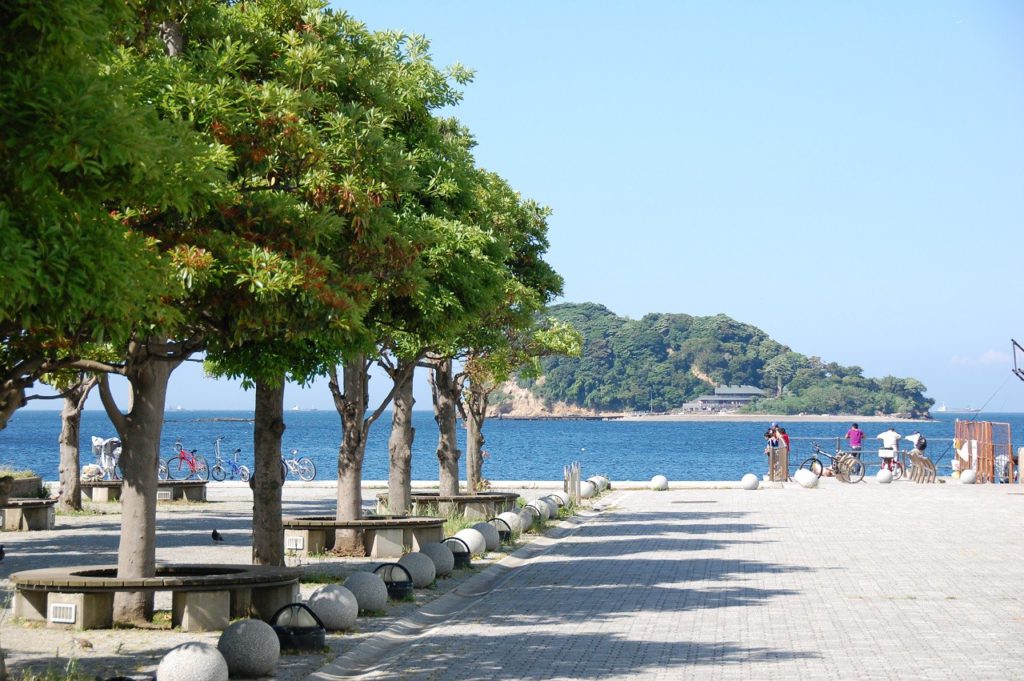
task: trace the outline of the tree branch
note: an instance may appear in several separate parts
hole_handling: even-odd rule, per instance
[[[109,387],[108,375],[104,373],[99,376],[99,385],[101,400],[107,414],[122,440],[126,440],[127,420],[117,405]]]

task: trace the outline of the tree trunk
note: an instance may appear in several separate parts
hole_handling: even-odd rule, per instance
[[[413,372],[400,359],[396,372],[392,426],[388,444],[389,450],[389,471],[388,502],[389,512],[393,514],[406,514],[412,509],[411,490],[411,468],[412,448],[415,432],[412,423],[412,415],[414,402],[413,387]]]
[[[484,440],[482,428],[485,419],[489,392],[478,389],[471,383],[467,403],[466,425],[467,437],[466,464],[467,486],[469,494],[475,494],[483,490],[482,481],[483,450]]]
[[[284,415],[284,376],[278,386],[262,381],[256,381],[256,391],[254,425],[254,456],[255,476],[252,483],[254,499],[252,564],[257,565],[284,565],[284,533],[282,517],[281,439],[285,430]]]
[[[25,401],[24,390],[19,388],[0,389],[0,430],[5,429],[7,424],[17,409],[24,405]]]
[[[431,374],[432,394],[435,419],[439,431],[437,453],[439,464],[439,478],[440,496],[459,494],[459,474],[458,463],[461,453],[457,446],[457,413],[458,387],[453,368],[451,359],[445,359],[435,364]]]
[[[332,377],[331,388],[336,408],[341,419],[342,437],[338,458],[337,517],[339,521],[360,519],[362,512],[361,477],[368,425],[365,417],[368,399],[368,367],[364,355],[357,354],[343,361],[343,393],[339,389],[336,377]],[[363,555],[361,533],[351,530],[337,530],[334,550],[345,555]]]
[[[59,497],[58,506],[61,511],[82,511],[80,467],[80,434],[81,414],[90,391],[97,382],[95,377],[86,378],[83,374],[76,383],[65,391],[61,416],[62,420],[62,428],[59,438],[60,461],[59,466]]]
[[[119,433],[122,444],[120,459],[123,476],[121,504],[122,517],[117,566],[117,578],[153,577],[155,573],[155,531],[157,474],[160,440],[164,416],[167,386],[171,373],[182,361],[152,357],[142,346],[132,351],[124,372],[131,386],[131,406],[128,414],[122,414],[117,408],[105,382],[100,385],[105,409]],[[131,592],[115,594],[114,623],[136,624],[148,622],[153,614],[153,593]]]

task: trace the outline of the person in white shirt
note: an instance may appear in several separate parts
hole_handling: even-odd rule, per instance
[[[882,467],[892,470],[894,457],[897,456],[899,449],[899,441],[902,437],[892,426],[886,431],[876,436],[882,441],[883,445],[879,451],[879,455],[882,460]]]

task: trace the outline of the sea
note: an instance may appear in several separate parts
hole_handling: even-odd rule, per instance
[[[585,477],[601,474],[613,480],[648,480],[657,473],[678,481],[736,480],[747,472],[766,473],[763,434],[771,421],[670,421],[650,419],[624,420],[520,420],[491,418],[485,423],[484,477],[490,480],[561,480],[564,466],[579,461]],[[176,440],[214,461],[214,439],[223,437],[222,450],[226,455],[241,448],[239,461],[252,467],[252,411],[171,411],[166,414],[161,447],[161,458],[171,457]],[[34,470],[48,480],[57,479],[59,459],[58,440],[61,425],[59,411],[20,410],[0,434],[0,466]],[[318,480],[337,480],[337,451],[341,438],[341,421],[334,411],[287,412],[283,452],[294,450],[314,460]],[[861,427],[871,439],[892,425],[905,436],[917,429],[929,440],[928,451],[942,473],[949,473],[955,420],[982,420],[1010,424],[1014,450],[1024,444],[1024,413],[946,413],[938,413],[932,421],[861,422]],[[781,420],[792,440],[791,462],[794,466],[812,453],[812,441],[831,452],[851,424],[844,422],[802,421],[798,416]],[[436,480],[439,472],[436,456],[437,430],[431,411],[414,412],[413,479]],[[390,429],[390,413],[386,413],[371,427],[363,470],[363,480],[386,480],[388,472],[387,440]],[[95,462],[90,436],[113,437],[117,434],[103,411],[83,411],[81,434],[81,463]],[[465,449],[464,430],[459,428],[460,448]]]

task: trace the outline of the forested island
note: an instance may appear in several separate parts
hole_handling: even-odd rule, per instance
[[[741,408],[744,413],[896,415],[924,417],[935,401],[924,397],[925,387],[918,379],[887,376],[879,378],[865,377],[860,366],[845,366],[799,353],[769,337],[764,331],[721,314],[703,317],[680,314],[649,314],[637,320],[619,316],[596,303],[566,303],[547,308],[549,318],[572,324],[583,336],[583,351],[580,357],[552,356],[542,359],[537,376],[524,375],[493,395],[495,413],[510,413],[515,402],[525,397],[541,400],[549,410],[574,413],[671,412],[720,386],[743,385],[761,387],[766,395]]]

